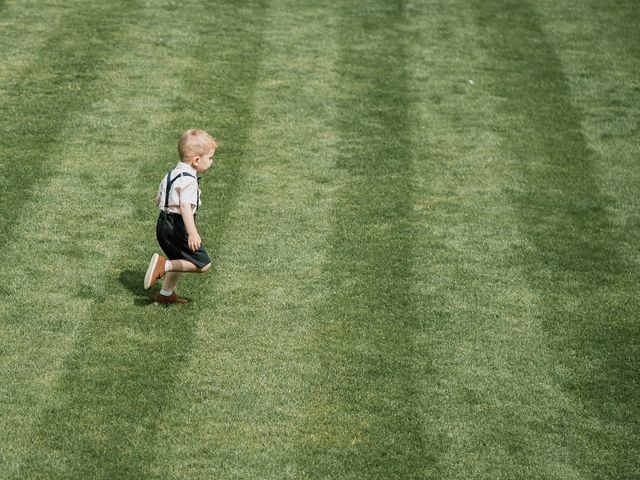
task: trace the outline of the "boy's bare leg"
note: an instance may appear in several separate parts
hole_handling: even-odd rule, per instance
[[[178,278],[180,277],[180,272],[171,271],[166,273],[161,287],[162,290],[168,292],[172,292],[175,290]]]
[[[210,269],[211,263],[201,268],[198,267],[192,263],[185,260],[171,260],[166,263],[169,268],[166,272],[161,288],[161,295],[169,296],[173,291],[174,293],[179,278],[182,272],[188,272],[203,273]]]
[[[169,272],[173,273],[178,272],[188,272],[203,273],[209,270],[211,263],[201,268],[190,262],[185,260],[170,260],[170,268]]]

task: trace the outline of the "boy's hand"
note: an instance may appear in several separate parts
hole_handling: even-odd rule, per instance
[[[199,249],[201,245],[201,239],[200,235],[196,232],[193,233],[189,234],[188,235],[188,244],[189,248],[193,251],[195,251]]]
[[[181,215],[183,219],[187,233],[188,237],[188,244],[189,248],[193,251],[199,249],[202,243],[201,238],[197,231],[194,218],[192,209],[192,205],[188,203],[181,203],[180,206]]]

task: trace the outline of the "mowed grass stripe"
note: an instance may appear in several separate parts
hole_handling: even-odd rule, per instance
[[[640,4],[633,0],[622,0],[609,5],[593,0],[589,0],[583,10],[593,22],[591,26],[599,24],[604,27],[601,31],[605,36],[607,41],[612,41],[616,49],[621,51],[622,55],[609,59],[615,66],[630,67],[629,61],[637,63],[640,59]]]
[[[42,3],[35,0],[24,0],[20,2],[13,2],[8,6],[4,3],[0,25],[0,33],[3,43],[3,47],[0,51],[0,92],[4,95],[10,93],[6,90],[13,84],[12,79],[20,78],[22,73],[39,53],[40,49],[57,30],[59,23],[63,21],[69,8],[54,8],[37,8]]]
[[[0,100],[0,109],[3,113],[0,123],[0,144],[3,148],[3,159],[4,169],[0,198],[3,204],[9,206],[20,205],[29,200],[39,183],[46,180],[55,168],[55,158],[60,155],[58,138],[68,116],[86,107],[95,96],[92,86],[107,66],[119,36],[129,19],[134,17],[135,2],[97,2],[65,5],[63,18],[49,34],[43,45],[38,45],[38,54],[18,73],[2,86],[5,93]],[[12,239],[12,228],[19,216],[12,214],[13,209],[7,207],[0,215],[0,252]],[[25,174],[21,169],[8,167],[17,161],[29,158],[29,173]]]
[[[210,131],[219,141],[220,145],[214,160],[214,167],[201,178],[206,203],[198,218],[198,227],[215,266],[219,251],[225,240],[229,215],[235,209],[244,176],[244,166],[249,146],[255,107],[255,91],[261,68],[260,58],[263,47],[264,12],[267,7],[267,1],[256,0],[242,3],[221,2],[214,5],[190,5],[200,14],[190,17],[193,33],[198,36],[198,45],[193,52],[184,52],[185,56],[196,54],[197,64],[190,67],[184,77],[184,91],[179,94],[174,105],[171,126],[173,131],[179,134],[190,125]],[[213,274],[201,277],[189,275],[185,288],[200,284],[205,289],[214,287],[218,280],[215,268]],[[179,9],[175,5],[169,4],[172,11]],[[174,144],[167,156],[175,151]]]
[[[18,460],[31,445],[31,440],[24,435],[29,430],[52,379],[54,369],[63,354],[68,336],[78,325],[90,302],[77,290],[91,275],[78,274],[77,262],[88,257],[87,252],[96,250],[94,231],[77,226],[68,229],[64,221],[56,224],[56,220],[77,214],[80,207],[95,200],[85,189],[69,185],[69,178],[76,178],[79,184],[90,181],[91,177],[79,178],[79,173],[66,161],[63,134],[66,128],[73,129],[73,117],[77,110],[105,93],[94,77],[104,67],[113,51],[107,48],[100,57],[96,44],[110,41],[110,36],[125,30],[110,23],[111,28],[101,27],[96,31],[90,29],[91,22],[103,24],[104,8],[98,8],[95,18],[79,13],[85,10],[71,4],[65,28],[75,28],[74,21],[83,23],[79,30],[92,36],[92,41],[87,40],[91,53],[76,55],[94,63],[97,70],[83,80],[73,84],[77,90],[67,92],[68,83],[61,79],[74,74],[59,70],[60,65],[47,62],[49,57],[68,54],[65,48],[52,40],[35,63],[48,65],[47,75],[60,79],[61,85],[53,86],[46,82],[37,83],[39,67],[32,64],[28,69],[34,76],[2,106],[11,106],[7,138],[7,145],[3,145],[3,161],[7,160],[5,180],[15,182],[3,192],[4,212],[13,212],[14,216],[3,221],[2,253],[13,260],[4,267],[4,274],[12,280],[2,285],[2,336],[5,341],[0,372],[4,385],[2,399],[4,413],[0,427],[8,468],[14,468]],[[59,191],[73,197],[69,205],[61,205]],[[124,19],[129,18],[130,10],[120,9]],[[18,164],[29,165],[29,169],[17,168]],[[64,33],[57,31],[55,37],[62,39]],[[85,211],[83,220],[93,218]]]
[[[573,414],[579,423],[572,436],[576,445],[577,469],[592,474],[623,478],[637,475],[638,368],[628,362],[637,352],[638,330],[635,313],[627,307],[634,300],[629,296],[634,280],[614,240],[619,234],[608,213],[613,198],[600,191],[594,167],[594,152],[588,145],[582,129],[582,119],[572,104],[570,90],[559,59],[542,30],[540,17],[528,2],[507,1],[491,5],[476,3],[479,24],[486,49],[495,59],[498,67],[491,87],[498,96],[505,99],[501,121],[496,125],[515,158],[520,181],[510,193],[519,213],[519,227],[534,249],[524,255],[524,271],[538,295],[537,303],[542,323],[549,335],[548,346],[553,352],[558,363],[554,370],[556,381],[573,400]],[[582,444],[583,436],[591,440]]]
[[[640,15],[632,15],[633,9],[640,8],[636,2],[618,2],[614,5],[604,5],[594,2],[578,9],[573,5],[563,5],[547,1],[537,6],[545,20],[545,31],[550,40],[555,43],[574,97],[574,102],[581,112],[584,135],[589,146],[594,152],[592,159],[600,188],[611,200],[606,211],[614,224],[626,223],[629,228],[620,229],[615,238],[618,248],[623,249],[626,261],[638,263],[634,219],[630,212],[640,208],[640,202],[636,194],[640,181],[640,171],[634,168],[640,152],[637,126],[640,121],[640,58],[638,49],[640,28],[635,28],[640,19]]]
[[[123,217],[130,220],[109,251],[110,255],[100,265],[103,278],[99,285],[87,285],[85,294],[98,298],[88,313],[64,364],[65,369],[53,394],[55,398],[41,416],[34,447],[18,476],[42,476],[48,478],[141,478],[148,476],[156,459],[154,446],[160,414],[173,394],[173,384],[189,353],[194,337],[198,305],[188,306],[192,312],[154,308],[139,287],[148,256],[156,249],[153,231],[157,211],[151,205],[159,177],[176,162],[175,143],[183,129],[211,118],[210,108],[228,93],[227,85],[233,83],[235,92],[250,102],[255,71],[248,61],[257,58],[256,43],[246,41],[248,18],[260,17],[260,6],[244,9],[246,17],[238,16],[238,9],[220,10],[228,29],[218,29],[215,35],[200,35],[198,48],[211,53],[198,57],[192,57],[194,31],[202,34],[201,20],[206,14],[195,4],[178,15],[172,4],[156,5],[146,8],[138,21],[167,27],[153,42],[145,43],[136,35],[137,48],[122,54],[123,74],[135,81],[139,93],[154,76],[163,76],[143,98],[133,97],[116,102],[122,110],[104,121],[110,128],[108,135],[128,140],[113,150],[115,159],[95,174],[112,180],[108,187],[97,188],[105,196],[95,215],[112,215],[117,226]],[[149,138],[147,129],[153,132],[170,130],[162,144],[150,141],[158,150],[168,152],[166,158],[159,160],[145,148],[140,164],[133,161],[140,153],[140,141]],[[228,108],[215,121],[242,140],[243,120]],[[222,198],[233,199],[235,182],[228,174],[219,194]],[[235,51],[245,62],[237,63],[215,53],[216,44],[228,52]],[[208,68],[218,74],[216,82],[205,82],[202,77]],[[90,141],[91,131],[86,129],[77,135]],[[128,120],[118,124],[119,114]],[[215,124],[203,125],[215,132]],[[131,202],[118,203],[123,196]],[[147,101],[147,110],[138,109]],[[138,134],[130,138],[132,127]],[[149,62],[149,56],[155,56],[156,62]],[[247,113],[246,105],[239,113]],[[137,279],[133,267],[138,267]]]
[[[334,30],[335,14],[313,1],[272,0],[261,16],[263,22],[260,72],[255,91],[255,110],[246,122],[250,129],[237,205],[231,212],[219,255],[219,275],[214,279],[209,295],[199,300],[208,306],[198,314],[198,334],[190,360],[179,383],[178,393],[163,418],[165,428],[159,445],[168,477],[198,478],[212,475],[221,478],[301,478],[311,470],[298,459],[307,404],[307,380],[316,373],[317,346],[313,344],[314,307],[325,291],[320,278],[334,188],[332,110],[330,99],[335,82],[333,67],[335,51],[334,38],[326,33]]]
[[[415,389],[413,336],[417,326],[412,295],[413,242],[413,157],[411,141],[412,100],[407,80],[407,14],[403,2],[370,2],[365,5],[350,3],[341,6],[337,37],[339,44],[336,93],[337,165],[340,182],[332,214],[333,224],[324,272],[330,294],[316,312],[316,339],[321,369],[313,379],[308,425],[309,435],[304,446],[306,467],[314,478],[418,478],[429,466],[421,433],[421,420]]]
[[[415,281],[419,296],[416,302],[424,327],[417,343],[421,350],[430,351],[431,362],[426,364],[420,386],[426,438],[438,455],[433,478],[573,478],[579,475],[581,462],[575,458],[587,449],[582,436],[589,429],[589,415],[582,417],[571,396],[556,379],[557,357],[548,342],[553,339],[540,320],[537,290],[523,271],[531,260],[523,260],[523,253],[531,249],[527,236],[519,229],[519,209],[513,206],[513,191],[521,179],[512,155],[491,119],[503,119],[504,113],[500,108],[503,101],[488,85],[502,77],[492,74],[504,64],[478,45],[478,38],[485,38],[476,23],[477,11],[461,1],[458,5],[442,2],[413,14],[424,25],[418,41],[412,45],[414,77],[424,79],[418,86],[421,98],[415,143],[419,149],[430,153],[423,162],[416,162],[416,208],[418,213]]]
[[[415,175],[414,198],[416,242],[414,246],[414,272],[415,306],[421,327],[414,341],[416,351],[428,353],[417,361],[419,402],[423,418],[423,434],[432,461],[427,478],[525,478],[546,474],[548,466],[572,451],[556,441],[554,431],[538,427],[564,421],[559,406],[565,404],[562,394],[555,389],[547,368],[551,362],[546,351],[544,330],[532,319],[529,285],[521,280],[518,248],[523,236],[513,225],[511,199],[504,191],[506,180],[498,135],[486,124],[495,109],[496,98],[484,91],[485,68],[492,64],[477,43],[478,33],[473,29],[475,13],[466,3],[437,2],[415,7],[411,19],[421,26],[409,51],[412,59],[410,71],[419,101],[412,142],[421,155],[414,163]]]

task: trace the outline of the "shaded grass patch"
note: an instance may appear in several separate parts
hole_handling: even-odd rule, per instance
[[[332,214],[333,224],[324,272],[330,295],[318,311],[317,342],[322,344],[321,359],[323,374],[318,376],[310,418],[313,435],[308,441],[308,469],[318,478],[356,478],[382,475],[386,478],[411,478],[422,475],[430,464],[421,433],[421,420],[415,392],[412,337],[417,324],[412,296],[413,237],[412,220],[412,167],[411,132],[412,99],[408,90],[405,51],[407,39],[405,6],[403,2],[384,3],[372,2],[364,8],[350,2],[339,9],[337,82],[336,95],[337,166],[340,184]]]
[[[620,233],[609,217],[616,200],[600,190],[594,166],[595,152],[588,145],[582,129],[583,118],[572,103],[572,95],[560,61],[541,27],[541,18],[528,2],[507,1],[490,4],[474,3],[485,49],[495,60],[496,69],[491,89],[502,101],[500,120],[491,122],[505,140],[513,159],[511,166],[518,174],[518,183],[510,187],[510,195],[519,212],[519,227],[529,240],[532,249],[522,251],[522,263],[529,280],[538,293],[538,304],[540,320],[549,334],[549,346],[555,353],[558,362],[554,377],[574,398],[577,405],[584,405],[602,422],[602,426],[587,427],[590,437],[598,442],[611,438],[595,458],[584,450],[580,462],[601,474],[625,477],[637,473],[633,443],[639,431],[632,420],[640,415],[637,402],[640,372],[630,359],[637,356],[640,330],[628,307],[630,287],[636,282],[616,241]],[[599,458],[613,453],[620,458],[616,464],[600,465]],[[620,438],[630,428],[634,436],[621,443]]]
[[[59,138],[69,116],[85,108],[99,95],[93,86],[103,71],[109,67],[110,60],[118,50],[118,36],[128,25],[137,7],[133,1],[117,2],[93,2],[89,9],[86,3],[65,6],[63,19],[58,27],[52,31],[34,59],[22,71],[3,87],[5,94],[0,101],[0,110],[4,112],[0,122],[0,145],[5,153],[2,160],[4,165],[2,187],[0,193],[3,204],[12,205],[28,201],[38,184],[45,182],[55,169],[56,157],[60,155]],[[10,214],[12,209],[4,209],[0,216],[0,242],[3,246],[12,240],[12,227],[18,217]],[[17,168],[9,168],[8,162],[29,162],[28,174]]]

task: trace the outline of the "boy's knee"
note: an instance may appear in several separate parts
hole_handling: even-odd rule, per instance
[[[208,264],[201,268],[201,272],[203,273],[208,271],[211,267],[211,263],[208,263]]]

